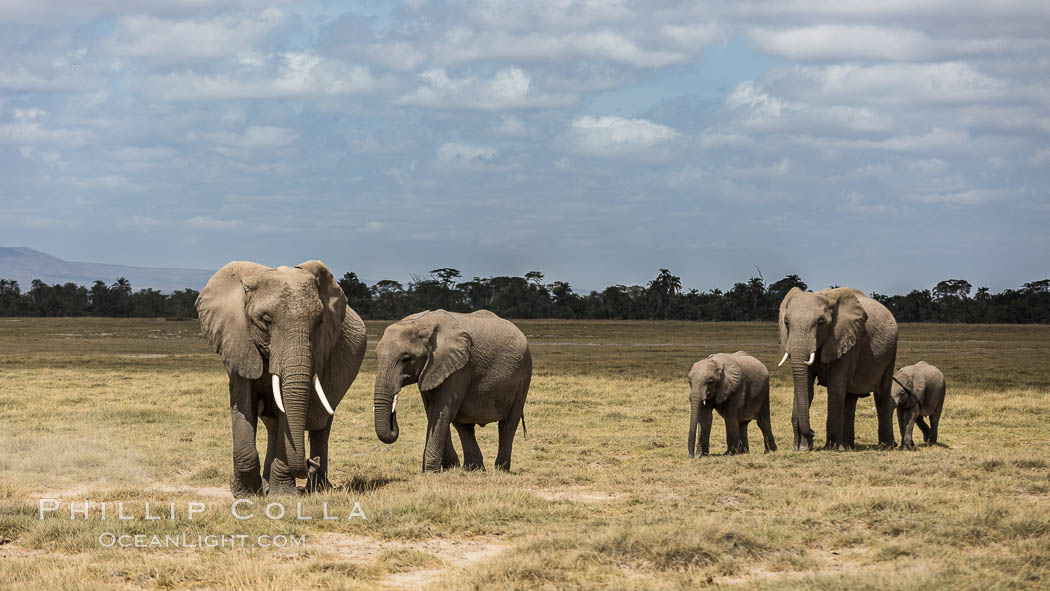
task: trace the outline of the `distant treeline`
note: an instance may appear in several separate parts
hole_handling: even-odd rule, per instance
[[[443,267],[413,278],[407,285],[387,279],[370,286],[358,279],[355,273],[345,273],[339,282],[351,306],[365,319],[396,319],[421,310],[441,308],[462,313],[485,308],[508,318],[613,319],[668,319],[702,321],[731,321],[776,320],[781,299],[792,287],[809,288],[798,275],[789,275],[767,286],[762,277],[752,277],[725,291],[714,289],[704,292],[683,289],[680,278],[663,269],[645,285],[616,285],[584,295],[577,294],[567,282],[544,283],[544,274],[534,270],[521,277],[499,276],[462,281],[458,269]],[[50,286],[36,279],[24,294],[16,281],[0,279],[0,316],[89,316],[195,318],[197,290],[187,289],[167,294],[151,289],[135,291],[123,277],[110,285],[98,280],[89,288],[71,283]],[[905,295],[870,294],[888,307],[900,322],[1011,323],[1050,323],[1050,279],[1026,283],[1019,289],[992,294],[987,287],[979,287],[971,297],[972,284],[959,278],[940,281],[933,289],[914,290]]]

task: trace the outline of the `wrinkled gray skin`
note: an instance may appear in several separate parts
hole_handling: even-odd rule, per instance
[[[251,262],[230,262],[214,274],[196,300],[202,332],[222,358],[228,372],[232,423],[234,471],[229,485],[235,497],[264,494],[277,495],[297,494],[296,478],[307,478],[306,490],[327,489],[328,443],[332,418],[322,406],[313,386],[313,376],[317,375],[330,405],[335,409],[358,373],[366,348],[365,326],[356,313],[347,306],[344,294],[326,266],[319,261],[307,261],[296,267],[271,268]],[[261,476],[255,429],[260,418],[268,431],[267,450]],[[310,457],[318,457],[320,466],[314,473],[308,474],[304,435],[309,430]],[[285,413],[280,412],[275,403],[271,376],[279,376]]]
[[[814,378],[828,388],[828,413],[825,449],[851,449],[854,445],[854,421],[857,399],[874,392],[878,423],[878,436],[881,447],[895,446],[892,422],[894,404],[890,393],[898,339],[897,325],[890,311],[876,301],[851,288],[844,287],[806,293],[795,287],[782,300],[779,314],[780,350],[789,354],[794,384],[792,422],[795,450],[812,449],[814,433],[810,426],[809,411],[813,396]],[[805,364],[812,353],[816,355],[812,365]]]
[[[769,373],[763,363],[743,352],[731,354],[715,354],[694,364],[689,373],[691,415],[688,444],[689,456],[694,457],[697,422],[701,425],[700,440],[701,456],[709,455],[709,443],[712,420],[712,409],[716,409],[726,422],[727,454],[749,453],[747,427],[750,420],[756,420],[762,432],[766,452],[777,450],[771,427],[769,393]]]
[[[390,444],[398,439],[395,397],[404,386],[418,383],[427,417],[426,441],[423,460],[423,471],[436,471],[457,466],[459,461],[451,441],[449,425],[454,425],[459,434],[464,456],[464,468],[484,470],[483,458],[475,437],[475,426],[499,421],[499,441],[495,468],[509,472],[513,441],[519,422],[523,420],[523,410],[531,378],[532,362],[525,336],[514,324],[486,311],[462,314],[438,310],[415,314],[387,327],[376,349],[377,363],[374,400],[375,430],[381,441]]]
[[[891,394],[897,408],[897,416],[902,438],[901,449],[914,447],[912,436],[914,424],[918,425],[923,434],[925,443],[929,445],[937,444],[938,427],[947,386],[941,370],[923,360],[915,364],[904,367],[894,374],[894,378],[910,391],[911,395],[897,382],[892,383]],[[930,423],[928,427],[922,417],[930,416]]]

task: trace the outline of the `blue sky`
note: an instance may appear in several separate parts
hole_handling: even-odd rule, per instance
[[[5,246],[25,245],[68,259],[135,265],[215,268],[234,258],[279,265],[320,257],[339,274],[350,269],[369,279],[404,279],[437,267],[456,266],[466,275],[521,274],[534,269],[583,289],[644,282],[667,266],[694,289],[726,288],[760,268],[769,281],[796,272],[817,289],[834,283],[891,294],[956,276],[997,291],[1050,275],[1050,4],[1042,2],[898,1],[671,2],[543,1],[297,3],[192,1],[73,2],[0,2],[0,228]]]

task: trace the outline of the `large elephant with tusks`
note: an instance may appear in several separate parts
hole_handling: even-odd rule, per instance
[[[211,277],[196,301],[202,333],[221,356],[228,374],[232,423],[234,471],[229,485],[234,496],[297,494],[296,479],[307,479],[306,490],[328,489],[328,442],[334,411],[358,373],[366,348],[365,326],[357,314],[348,306],[342,290],[327,267],[321,261],[307,261],[297,266],[272,268],[250,262],[234,261],[222,267]],[[268,431],[267,450],[261,473],[256,443],[257,423],[261,418]],[[307,459],[303,432],[309,432],[311,461]]]
[[[892,314],[886,307],[857,290],[845,287],[806,293],[796,287],[786,294],[779,308],[779,335],[783,357],[778,366],[790,359],[794,385],[792,422],[795,450],[812,449],[814,433],[810,426],[810,406],[814,393],[814,378],[827,387],[828,407],[825,448],[834,449],[852,448],[854,444],[854,419],[857,400],[874,392],[878,423],[878,438],[881,446],[895,446],[892,421],[895,404],[890,392],[897,349],[898,329]]]

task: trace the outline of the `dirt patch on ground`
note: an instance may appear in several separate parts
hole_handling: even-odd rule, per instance
[[[873,566],[861,563],[859,559],[868,553],[868,548],[855,548],[843,550],[811,550],[819,562],[819,566],[810,570],[800,571],[793,570],[777,571],[770,570],[763,567],[757,567],[742,575],[727,577],[713,577],[713,582],[724,585],[743,585],[749,587],[761,582],[778,581],[789,581],[799,579],[814,574],[842,573],[860,570]]]
[[[325,533],[316,536],[318,546],[337,554],[342,558],[354,561],[374,560],[386,552],[411,550],[425,553],[439,559],[444,565],[440,568],[426,568],[390,574],[378,581],[381,586],[395,588],[419,588],[435,580],[442,575],[454,570],[496,555],[505,549],[505,545],[495,538],[453,539],[437,538],[413,542],[391,541],[384,541],[365,536],[335,533]]]
[[[582,489],[563,489],[561,490],[542,490],[534,491],[534,494],[546,500],[555,501],[566,501],[592,503],[616,501],[620,496],[597,491]]]

